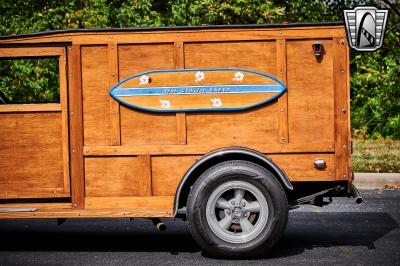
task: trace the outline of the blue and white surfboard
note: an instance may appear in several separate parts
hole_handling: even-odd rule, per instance
[[[110,90],[110,95],[116,100],[122,104],[134,108],[154,112],[183,112],[206,111],[231,111],[244,110],[265,104],[276,99],[285,92],[286,86],[279,80],[267,74],[246,69],[232,68],[209,68],[207,69],[158,70],[144,72],[130,77],[120,82]]]

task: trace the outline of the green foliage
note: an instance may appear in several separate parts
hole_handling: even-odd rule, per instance
[[[34,103],[57,102],[59,101],[59,72],[57,60],[48,58],[46,59],[29,59],[7,60],[0,60],[0,86],[1,90],[11,103]]]
[[[9,35],[49,30],[79,28],[135,27],[148,26],[171,26],[213,24],[240,24],[294,22],[311,22],[334,21],[342,20],[342,10],[361,4],[375,4],[374,1],[368,1],[340,0],[336,1],[322,0],[287,1],[244,0],[92,0],[0,0],[0,35]],[[361,53],[351,52],[351,90],[352,124],[353,128],[364,133],[371,138],[382,136],[394,138],[400,138],[400,65],[399,16],[390,11],[384,48],[374,53]],[[37,102],[58,97],[56,92],[50,93],[54,85],[49,81],[47,85],[42,79],[33,80],[28,68],[33,66],[26,62],[12,64],[12,70],[9,65],[0,62],[0,90],[17,101],[25,101],[27,97],[22,93],[28,91],[22,86],[31,86],[35,91],[32,100]],[[14,82],[5,77],[6,71],[21,69],[28,75],[25,82],[23,75],[12,77],[22,79]],[[43,65],[45,73],[50,73],[50,78],[55,74],[50,70],[57,66],[55,62]],[[400,9],[400,1],[394,1],[395,6]],[[386,7],[382,0],[378,4]],[[12,89],[18,92],[12,93]]]

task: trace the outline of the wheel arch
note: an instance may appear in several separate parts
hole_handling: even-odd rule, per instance
[[[218,163],[230,160],[242,160],[254,162],[264,167],[273,173],[286,191],[292,191],[293,187],[284,171],[273,162],[270,158],[255,150],[242,147],[229,147],[215,150],[208,153],[203,156],[190,167],[182,178],[178,186],[175,194],[173,210],[173,216],[176,217],[179,209],[186,206],[186,202],[190,191],[190,187],[194,184],[198,177],[207,169]]]

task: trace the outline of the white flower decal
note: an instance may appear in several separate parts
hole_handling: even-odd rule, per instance
[[[196,83],[201,81],[204,80],[205,76],[204,72],[198,71],[195,73],[195,81]]]
[[[222,104],[222,100],[219,98],[213,98],[209,101],[211,101],[213,106],[216,107],[220,107],[224,104]]]
[[[139,80],[139,85],[143,85],[148,84],[150,80],[149,76],[145,75],[142,75]]]
[[[161,106],[161,108],[167,109],[171,108],[171,104],[169,100],[160,100]]]
[[[233,81],[242,81],[244,77],[244,74],[241,72],[237,72],[234,74]]]

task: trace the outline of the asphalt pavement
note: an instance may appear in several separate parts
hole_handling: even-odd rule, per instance
[[[167,223],[167,232],[157,232],[149,219],[136,219],[132,221],[128,219],[71,219],[59,226],[55,219],[45,220],[0,220],[0,265],[272,265],[400,265],[400,191],[380,190],[361,191],[364,198],[363,205],[356,205],[352,199],[343,198],[337,199],[331,204],[322,208],[311,206],[304,206],[290,212],[289,222],[283,237],[276,247],[263,257],[252,260],[242,260],[236,261],[208,258],[192,238],[184,221],[163,220]]]

